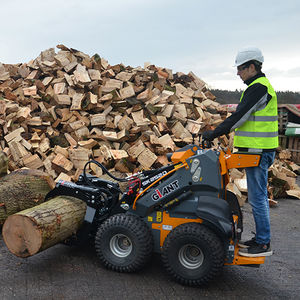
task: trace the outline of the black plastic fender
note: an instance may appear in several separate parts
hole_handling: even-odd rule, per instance
[[[230,238],[233,234],[232,217],[231,210],[228,203],[224,200],[218,197],[210,196],[202,195],[204,196],[198,196],[198,204],[196,210],[196,215],[204,221],[214,229],[216,229],[223,238]]]

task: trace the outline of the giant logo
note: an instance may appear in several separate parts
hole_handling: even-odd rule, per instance
[[[162,198],[171,193],[179,188],[178,180],[176,180],[171,183],[165,186],[161,189],[156,189],[152,196],[151,196],[153,201],[157,201],[161,198]]]

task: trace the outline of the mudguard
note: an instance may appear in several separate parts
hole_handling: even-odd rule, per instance
[[[237,238],[240,241],[243,230],[243,216],[241,208],[237,198],[235,194],[229,191],[227,191],[226,200],[228,203],[233,214],[237,216],[238,216],[237,228],[236,232]]]
[[[218,230],[221,235],[227,238],[231,237],[233,233],[232,230],[232,216],[230,208],[226,201],[218,197],[201,195],[202,196],[198,196],[198,204],[196,210],[196,215],[207,223],[214,228]]]

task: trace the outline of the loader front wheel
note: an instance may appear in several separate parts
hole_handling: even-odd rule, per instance
[[[127,214],[118,214],[110,217],[100,226],[96,234],[95,243],[96,252],[102,264],[109,269],[120,272],[133,272],[142,268],[149,260],[152,254],[153,248],[153,239],[152,234],[149,228],[143,220],[136,216]]]
[[[187,223],[178,226],[172,231],[167,236],[164,243],[162,253],[162,261],[167,271],[172,278],[179,283],[191,286],[198,286],[206,284],[221,272],[224,262],[224,250],[222,242],[216,234],[205,226],[197,223]]]

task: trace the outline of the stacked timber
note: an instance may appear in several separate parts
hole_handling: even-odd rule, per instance
[[[269,179],[268,190],[268,195],[270,207],[277,204],[277,201],[274,199],[283,198],[293,198],[300,199],[300,187],[297,183],[297,177],[300,173],[300,166],[296,164],[290,160],[291,156],[290,152],[287,150],[283,150],[278,156],[272,165],[269,169],[268,175]],[[232,169],[230,172],[230,181],[228,185],[227,184],[227,189],[234,193],[236,195],[241,206],[243,206],[247,199],[247,195],[248,191],[247,186],[247,181],[246,174],[245,170]]]
[[[24,167],[45,171],[56,180],[60,179],[71,180],[76,179],[81,172],[86,161],[92,157],[108,167],[124,173],[159,167],[167,163],[165,154],[193,141],[192,134],[196,135],[219,124],[226,116],[226,111],[222,110],[214,95],[209,91],[206,84],[192,72],[186,75],[180,72],[173,74],[171,70],[148,64],[143,67],[134,68],[120,64],[112,66],[97,54],[92,57],[77,50],[58,45],[58,53],[52,48],[42,52],[39,57],[27,63],[14,65],[0,64],[0,137],[0,146],[9,158],[9,171]],[[101,175],[101,170],[94,169],[95,175]]]
[[[300,186],[296,183],[297,177],[300,173],[300,166],[296,164],[290,160],[290,155],[291,155],[289,151],[283,151],[279,155],[279,159],[276,159],[274,163],[269,170],[269,191],[268,189],[269,194],[272,199],[283,198],[289,197],[294,198],[300,199]]]
[[[172,70],[148,64],[135,68],[121,64],[111,65],[97,54],[91,57],[83,52],[58,44],[58,53],[52,48],[44,51],[35,59],[27,63],[12,65],[0,63],[0,148],[8,158],[8,168],[9,172],[22,168],[36,169],[51,175],[56,180],[77,180],[86,162],[92,158],[102,163],[109,169],[117,172],[128,173],[159,167],[168,163],[165,154],[173,151],[193,141],[193,135],[200,135],[204,130],[213,129],[231,114],[216,101],[215,97],[208,89],[206,83],[191,72],[187,74],[179,72],[173,75]],[[241,203],[245,202],[245,174],[234,173],[230,188],[241,193]],[[219,143],[232,149],[233,133],[214,140],[215,147]],[[101,169],[91,165],[91,172],[98,176],[102,175]]]

